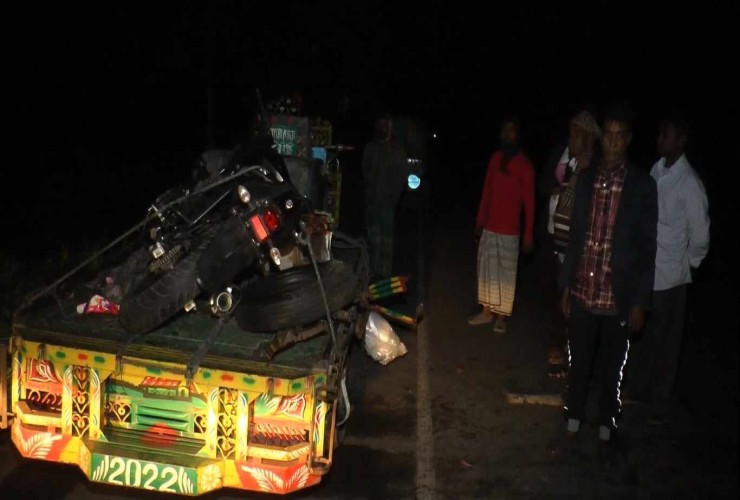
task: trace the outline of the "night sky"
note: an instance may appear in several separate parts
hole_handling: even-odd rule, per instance
[[[193,160],[209,146],[231,148],[251,118],[252,95],[257,87],[268,100],[297,90],[304,98],[306,115],[333,118],[340,97],[349,96],[350,109],[346,135],[360,147],[368,138],[373,114],[381,108],[426,119],[438,134],[438,163],[472,181],[449,194],[450,202],[478,197],[477,183],[498,140],[498,118],[506,111],[522,116],[525,148],[539,169],[551,145],[563,138],[568,118],[581,103],[591,103],[599,112],[609,101],[627,99],[636,111],[635,136],[630,153],[647,168],[657,159],[654,146],[660,112],[674,104],[686,110],[694,129],[689,156],[707,183],[713,215],[719,221],[737,209],[736,196],[728,196],[721,177],[737,164],[738,156],[729,134],[735,124],[729,70],[736,71],[736,7],[711,7],[706,4],[596,2],[487,3],[486,11],[458,2],[194,2],[102,3],[95,7],[33,5],[11,8],[6,20],[12,33],[6,51],[11,56],[4,76],[11,84],[10,102],[13,161],[2,169],[5,252],[41,251],[67,240],[116,235],[140,219],[154,196],[189,174]],[[212,97],[213,144],[208,144],[208,91]],[[727,237],[728,251],[737,248],[737,237]]]

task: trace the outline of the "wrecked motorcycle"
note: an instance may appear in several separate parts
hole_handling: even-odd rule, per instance
[[[153,330],[184,310],[205,311],[216,316],[235,316],[240,327],[249,331],[270,332],[317,320],[330,311],[335,311],[358,299],[361,275],[354,266],[332,258],[332,235],[328,214],[315,209],[321,192],[315,185],[322,182],[309,160],[287,159],[277,153],[270,133],[262,131],[230,151],[220,151],[221,155],[203,154],[196,183],[190,188],[173,188],[157,198],[148,211],[144,234],[145,242],[138,255],[146,261],[146,270],[124,296],[120,308],[120,322],[127,331],[137,334]],[[345,238],[343,244],[358,250],[358,245]]]
[[[332,235],[327,214],[315,210],[312,202],[291,181],[289,166],[268,149],[258,159],[254,155],[255,148],[247,143],[230,152],[222,168],[202,165],[211,173],[206,180],[200,180],[193,189],[175,188],[161,195],[149,209],[145,231],[147,261],[146,270],[135,285],[123,298],[120,309],[120,322],[130,333],[143,333],[154,329],[182,311],[196,309],[218,316],[233,315],[244,330],[269,332],[318,320],[328,310],[336,310],[358,298],[359,278],[354,269],[346,263],[332,259]],[[296,178],[302,175],[298,170],[307,166],[295,162],[290,165]]]

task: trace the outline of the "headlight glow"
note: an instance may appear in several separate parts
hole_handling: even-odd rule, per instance
[[[241,185],[239,185],[237,189],[239,198],[240,199],[242,203],[247,204],[249,203],[251,199],[251,195],[247,189],[247,188]]]

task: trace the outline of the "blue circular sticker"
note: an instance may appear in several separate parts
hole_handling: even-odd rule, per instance
[[[414,174],[410,174],[407,180],[407,184],[410,189],[415,190],[419,187],[421,183],[421,179],[416,175]]]

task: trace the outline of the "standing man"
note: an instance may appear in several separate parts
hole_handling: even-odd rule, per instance
[[[559,282],[561,290],[561,310],[569,322],[570,364],[568,374],[568,393],[566,399],[567,430],[564,437],[551,445],[549,451],[556,457],[577,446],[579,428],[584,419],[592,361],[597,360],[596,369],[601,370],[601,387],[599,405],[599,454],[601,458],[611,459],[617,420],[621,410],[620,385],[629,345],[628,336],[641,330],[650,301],[655,268],[657,217],[657,192],[654,180],[628,161],[627,149],[632,137],[629,115],[625,109],[619,107],[610,111],[603,120],[601,144],[603,153],[594,165],[580,174],[575,191],[569,238]],[[595,357],[597,345],[601,352]]]
[[[551,201],[555,197],[555,202],[550,214],[551,218],[548,222],[548,232],[553,235],[554,251],[559,262],[563,261],[568,238],[570,219],[573,206],[573,192],[579,173],[589,167],[594,153],[594,147],[600,136],[600,129],[594,117],[587,111],[581,111],[572,118],[569,126],[568,145],[552,173],[551,182],[553,182]]]
[[[552,286],[555,287],[567,246],[571,214],[573,206],[573,194],[579,173],[590,166],[594,153],[596,143],[599,139],[601,133],[597,121],[589,111],[582,110],[570,119],[567,145],[554,150],[545,168],[545,172],[539,183],[540,191],[549,197],[549,208],[546,241],[547,254],[544,256],[554,275]],[[565,361],[567,349],[567,330],[558,311],[552,322],[553,332],[548,357],[551,367],[550,376],[564,377],[567,372]],[[555,293],[553,302],[557,302],[557,291]]]
[[[365,217],[371,279],[386,278],[391,276],[393,263],[393,241],[396,209],[405,188],[405,173],[407,169],[407,158],[403,147],[393,139],[393,122],[389,114],[384,114],[375,121],[375,138],[366,145],[363,153],[362,168],[365,190]]]
[[[534,168],[519,146],[520,125],[516,117],[503,120],[501,130],[501,149],[493,154],[489,162],[475,226],[476,236],[479,240],[478,249],[478,301],[483,307],[482,311],[468,320],[469,324],[474,325],[494,322],[494,331],[502,333],[506,331],[506,318],[512,315],[515,292],[521,229],[520,222],[523,207],[525,217],[522,250],[527,253],[531,252],[533,247],[534,200]]]
[[[651,405],[649,424],[662,425],[668,416],[673,385],[679,362],[685,314],[687,286],[692,280],[693,271],[698,268],[708,252],[710,243],[708,205],[706,193],[702,182],[683,152],[688,135],[688,124],[681,116],[668,116],[662,121],[657,142],[658,151],[661,157],[651,170],[651,175],[657,183],[659,208],[658,239],[651,315],[644,337],[636,346],[630,373],[630,393],[638,400],[648,395]]]

